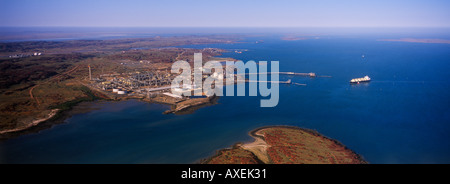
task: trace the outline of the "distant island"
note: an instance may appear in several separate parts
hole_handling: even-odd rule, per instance
[[[320,39],[319,35],[309,34],[289,34],[285,35],[280,38],[281,40],[290,41],[304,40],[315,39]]]
[[[200,162],[207,164],[368,164],[361,156],[349,149],[339,142],[335,140],[326,137],[313,130],[290,126],[268,126],[255,129],[249,133],[255,140],[253,143],[237,143],[231,148],[219,150],[215,155]]]
[[[303,37],[289,36],[284,36],[286,37],[282,37],[281,40],[292,41],[301,40],[305,40],[309,38]]]
[[[382,39],[378,41],[386,41],[403,42],[420,43],[439,43],[450,44],[450,40],[442,39],[425,39],[409,38],[403,38],[399,39]]]

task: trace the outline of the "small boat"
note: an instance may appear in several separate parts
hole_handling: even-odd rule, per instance
[[[370,82],[371,80],[372,79],[368,76],[366,76],[362,78],[358,78],[352,79],[351,78],[350,83],[354,84],[358,84],[362,82]]]

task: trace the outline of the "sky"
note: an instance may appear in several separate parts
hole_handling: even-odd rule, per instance
[[[213,0],[122,0],[0,0],[0,27],[7,27],[59,26],[68,27],[450,27],[450,1],[446,0],[313,0],[229,0],[225,1]]]

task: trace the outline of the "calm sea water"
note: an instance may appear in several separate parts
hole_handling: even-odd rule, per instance
[[[251,37],[238,44],[183,46],[196,48],[211,47],[230,49],[249,49],[241,54],[230,52],[223,55],[247,61],[280,61],[280,71],[315,72],[319,75],[329,75],[333,78],[317,78],[281,76],[280,80],[290,79],[294,82],[308,84],[306,86],[280,85],[280,102],[275,108],[259,108],[261,97],[221,97],[217,105],[206,107],[187,115],[165,115],[161,113],[169,108],[163,105],[151,104],[134,100],[115,102],[96,102],[88,104],[96,109],[86,113],[74,115],[64,123],[40,132],[0,142],[0,163],[192,163],[211,155],[218,149],[228,147],[237,142],[252,141],[247,132],[263,125],[291,125],[313,129],[331,138],[336,139],[361,155],[371,163],[450,163],[450,96],[448,92],[450,88],[450,45],[377,41],[381,36],[362,35],[364,36],[350,36],[322,37],[315,39],[292,41],[284,41],[278,36]],[[358,85],[349,85],[349,79],[368,75],[374,80],[370,83]],[[264,40],[256,45],[255,40]]]

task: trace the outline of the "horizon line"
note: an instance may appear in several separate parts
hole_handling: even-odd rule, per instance
[[[450,26],[1,26],[0,24],[0,28],[450,28]]]

